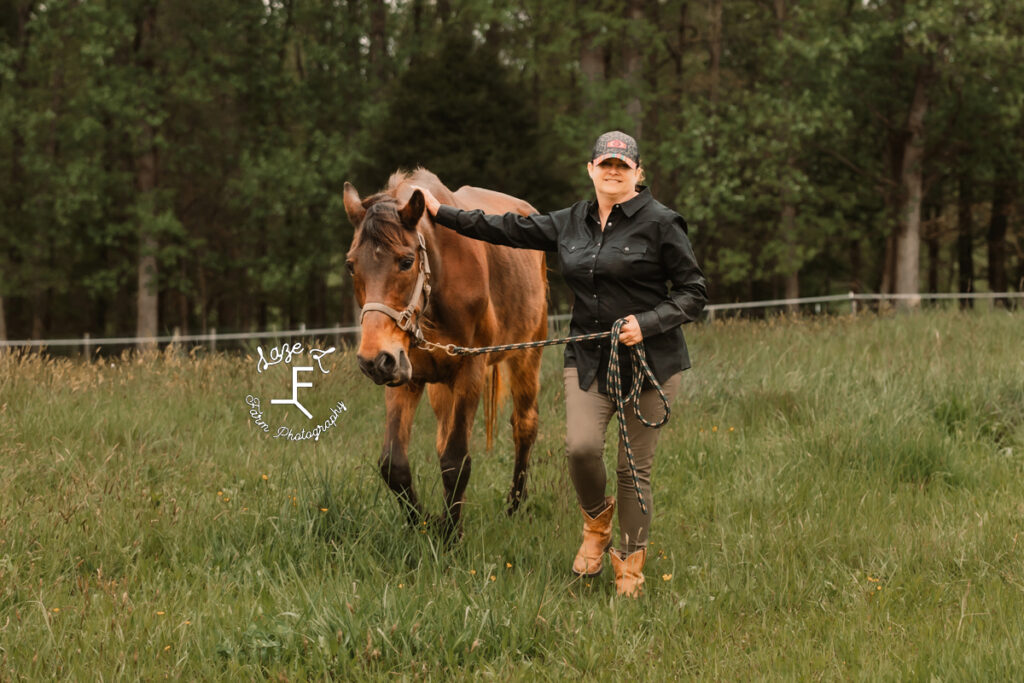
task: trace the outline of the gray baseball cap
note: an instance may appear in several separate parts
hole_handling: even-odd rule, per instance
[[[618,158],[634,169],[638,166],[639,162],[638,146],[634,138],[620,131],[611,131],[600,136],[595,143],[592,154],[592,162],[596,165],[609,158]]]

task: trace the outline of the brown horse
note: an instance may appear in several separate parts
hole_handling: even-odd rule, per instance
[[[364,199],[346,182],[343,202],[356,231],[345,261],[361,308],[362,337],[357,354],[361,371],[385,388],[386,430],[379,465],[384,480],[395,493],[414,524],[423,516],[413,485],[407,451],[414,413],[425,386],[437,420],[436,447],[439,455],[445,502],[444,531],[449,535],[460,530],[461,508],[471,469],[469,439],[474,418],[486,383],[490,392],[497,392],[499,362],[506,368],[513,403],[512,422],[515,460],[508,512],[513,513],[525,497],[529,455],[537,433],[540,348],[475,356],[453,356],[426,343],[479,347],[545,338],[547,285],[543,253],[501,247],[466,238],[447,228],[436,227],[424,209],[423,194],[410,186],[426,187],[444,204],[493,213],[513,211],[526,215],[536,212],[528,203],[510,196],[480,188],[464,187],[452,194],[433,173],[421,168],[411,173],[395,172],[382,191]],[[485,382],[487,366],[492,366],[492,382]],[[488,438],[491,432],[493,409],[487,424]]]

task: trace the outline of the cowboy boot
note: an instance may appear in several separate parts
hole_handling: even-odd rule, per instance
[[[603,555],[611,544],[612,524],[612,517],[615,505],[615,498],[607,497],[605,509],[593,518],[586,511],[582,510],[584,519],[583,530],[583,540],[572,565],[572,570],[575,574],[586,577],[596,576],[601,573]]]
[[[646,548],[642,548],[622,558],[616,549],[611,549],[609,553],[615,575],[617,594],[635,598],[639,597],[642,593],[642,586],[644,582],[644,576],[642,571],[646,557]]]

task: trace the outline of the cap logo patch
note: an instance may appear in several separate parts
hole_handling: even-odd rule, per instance
[[[612,148],[621,148],[625,149],[627,146],[627,144],[621,140],[613,139],[607,143],[607,147]]]

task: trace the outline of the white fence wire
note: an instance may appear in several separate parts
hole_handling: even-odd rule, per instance
[[[28,339],[14,340],[0,340],[0,348],[10,347],[41,348],[83,347],[87,356],[93,348],[112,346],[164,344],[204,344],[214,351],[218,342],[304,337],[335,338],[339,340],[343,336],[354,336],[360,333],[360,326],[339,326],[323,328],[308,328],[301,324],[298,329],[254,332],[218,333],[215,328],[204,334],[175,334],[152,337],[115,337],[93,338],[87,333],[81,338],[74,338],[39,340]],[[864,294],[851,292],[846,294],[786,299],[779,299],[717,304],[710,304],[705,307],[705,314],[709,320],[714,320],[719,312],[747,309],[789,307],[813,304],[816,308],[815,312],[820,312],[820,305],[827,303],[849,303],[851,313],[858,313],[858,302],[875,302],[904,300],[914,302],[929,300],[975,300],[1024,299],[1024,292],[944,293],[900,294]],[[549,324],[568,321],[571,314],[557,314],[548,317]]]

